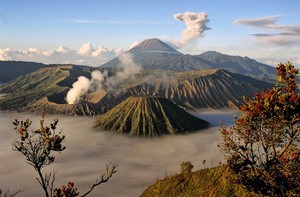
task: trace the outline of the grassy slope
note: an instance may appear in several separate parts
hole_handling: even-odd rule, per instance
[[[30,62],[16,61],[0,61],[0,82],[8,82],[15,79],[20,76],[23,75],[33,72],[41,68],[51,67],[53,66],[43,64],[41,63]]]
[[[5,110],[6,109],[17,109],[30,103],[36,101],[41,98],[63,90],[67,87],[58,86],[57,84],[69,76],[69,71],[57,67],[55,68],[51,68],[41,69],[37,71],[20,77],[6,84],[0,88],[0,92],[5,93],[11,93],[3,98],[0,102],[0,107]]]
[[[148,187],[143,193],[140,197],[151,197],[155,196],[164,197],[176,197],[178,196],[183,197],[187,196],[192,197],[196,196],[207,197],[219,196],[222,197],[226,196],[231,197],[239,197],[258,196],[254,194],[249,192],[242,186],[236,183],[234,176],[227,166],[223,165],[212,168],[203,169],[195,172],[183,174],[183,173],[168,177],[161,180],[157,180],[154,184]]]

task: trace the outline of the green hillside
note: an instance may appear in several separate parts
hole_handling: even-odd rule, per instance
[[[0,101],[0,108],[3,110],[17,110],[21,109],[27,105],[35,102],[42,98],[47,97],[51,98],[51,96],[55,95],[61,92],[66,92],[77,79],[78,76],[83,75],[88,75],[89,71],[84,66],[83,68],[75,66],[59,66],[55,67],[42,68],[36,71],[19,77],[0,87],[0,92],[3,94],[7,94]],[[63,96],[60,100],[65,98]]]
[[[37,71],[20,77],[6,84],[0,88],[0,92],[11,93],[0,101],[0,107],[5,110],[6,109],[17,109],[28,104],[37,100],[45,96],[61,91],[63,91],[66,87],[56,85],[63,80],[68,76],[69,76],[69,72],[65,70],[58,68],[49,68],[45,69],[41,69]]]

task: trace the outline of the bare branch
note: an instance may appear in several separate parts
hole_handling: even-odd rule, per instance
[[[116,169],[117,165],[115,164],[111,164],[111,163],[106,165],[106,173],[105,173],[102,175],[100,180],[96,179],[96,181],[85,194],[80,197],[84,197],[86,196],[97,186],[108,181],[112,176],[113,174],[117,172]]]

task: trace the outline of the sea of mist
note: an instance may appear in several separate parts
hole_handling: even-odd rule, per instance
[[[106,164],[111,163],[118,164],[117,173],[113,175],[109,182],[95,188],[89,196],[92,197],[100,196],[108,197],[112,196],[125,197],[139,196],[149,185],[154,183],[158,179],[164,178],[167,175],[173,175],[180,172],[180,163],[184,161],[191,161],[194,166],[194,171],[204,167],[201,161],[206,160],[205,167],[216,165],[225,158],[216,145],[219,143],[219,133],[218,129],[221,123],[228,125],[233,125],[233,119],[232,117],[238,113],[233,111],[210,111],[200,111],[193,114],[210,122],[211,128],[187,135],[169,136],[151,139],[136,137],[131,137],[108,132],[98,131],[93,128],[95,117],[74,117],[46,115],[45,120],[46,125],[50,124],[54,118],[59,118],[57,131],[61,131],[66,138],[63,144],[68,148],[61,153],[55,153],[56,160],[53,164],[43,169],[45,173],[57,170],[55,187],[59,187],[63,184],[66,185],[68,181],[73,181],[81,194],[86,192],[100,174],[104,173]],[[36,179],[37,175],[32,166],[26,164],[24,156],[17,152],[11,150],[11,144],[17,137],[12,125],[12,121],[17,118],[22,119],[30,118],[33,122],[31,129],[38,128],[39,124],[40,116],[29,114],[6,112],[0,112],[0,189],[13,191],[21,190],[20,196],[28,197],[33,196],[43,196],[44,194]]]

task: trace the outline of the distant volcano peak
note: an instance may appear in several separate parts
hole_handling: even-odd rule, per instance
[[[167,44],[160,40],[156,38],[151,38],[153,39],[147,39],[140,43],[136,46],[129,50],[130,53],[141,52],[161,52],[176,53],[180,54],[180,52],[176,50]]]

